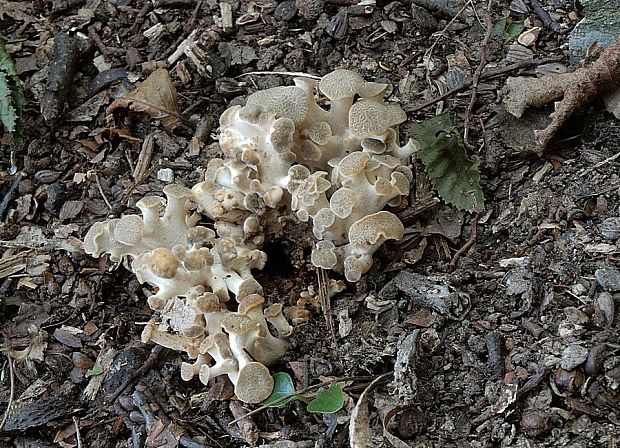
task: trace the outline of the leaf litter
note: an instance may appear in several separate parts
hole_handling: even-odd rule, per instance
[[[457,141],[466,106],[457,92],[469,89],[471,81],[457,77],[458,89],[443,94],[444,70],[458,53],[471,68],[479,61],[480,25],[475,19],[486,7],[475,2],[449,9],[450,2],[416,1],[416,5],[307,1],[319,19],[300,17],[295,2],[268,3],[158,2],[115,6],[53,1],[50,12],[27,2],[0,2],[0,17],[15,61],[38,61],[19,75],[28,96],[25,111],[27,147],[19,153],[3,144],[0,168],[2,270],[0,301],[3,334],[9,334],[8,345],[27,359],[14,361],[16,398],[43,403],[57,391],[68,392],[65,404],[84,396],[79,412],[37,421],[22,434],[2,432],[0,443],[45,446],[51,439],[68,446],[115,446],[138,443],[190,446],[349,447],[347,424],[364,411],[350,412],[365,384],[346,382],[344,408],[333,414],[314,415],[299,401],[247,417],[225,380],[206,386],[174,377],[180,358],[166,351],[147,362],[138,339],[145,316],[142,286],[83,254],[79,238],[93,221],[132,212],[138,198],[159,192],[168,180],[158,179],[152,167],[170,170],[178,183],[193,184],[210,158],[219,155],[211,124],[189,151],[187,130],[178,124],[181,114],[212,122],[224,109],[252,91],[286,83],[276,72],[324,74],[336,67],[349,68],[391,85],[386,97],[410,112],[409,122],[423,122],[436,113],[428,107],[438,103],[455,117],[454,123],[437,129],[429,142],[455,137],[438,153],[469,162],[452,166],[468,171],[475,165],[485,193],[485,214],[479,217],[436,202],[435,188],[449,204],[464,200],[463,211],[478,205],[439,191],[440,177],[428,178],[425,161],[415,161],[412,206],[395,212],[407,214],[409,242],[418,249],[407,267],[398,245],[387,246],[376,259],[376,266],[356,288],[332,298],[330,317],[346,315],[347,331],[338,335],[336,350],[319,314],[297,329],[288,356],[271,371],[294,371],[295,384],[316,384],[318,378],[386,372],[397,360],[398,382],[371,391],[365,402],[371,445],[403,442],[411,446],[457,446],[465,440],[482,445],[592,446],[603,439],[616,444],[617,428],[617,295],[604,275],[617,260],[617,237],[605,219],[618,217],[617,123],[597,106],[591,106],[581,145],[568,143],[564,153],[524,159],[483,132],[494,124],[493,108],[507,73],[555,72],[541,61],[567,62],[561,47],[568,37],[553,28],[570,29],[578,13],[553,2],[529,2],[512,9],[500,35],[491,39],[487,49],[490,64],[471,112],[467,150]],[[99,54],[84,54],[67,85],[67,95],[51,128],[45,123],[34,93],[44,91],[52,38],[59,38],[58,28],[75,37],[86,29]],[[295,302],[306,287],[316,284],[316,274],[305,267],[306,234],[302,225],[286,226],[287,239],[276,239],[269,248],[292,266],[264,273],[271,297]],[[127,81],[96,82],[105,66],[127,70],[129,80],[145,79],[174,55],[161,91],[114,109],[115,124],[98,111],[132,88]],[[501,261],[527,257],[525,294],[509,295],[512,268]],[[576,343],[589,350],[587,360],[570,371],[558,371],[565,348]],[[169,138],[154,145],[146,167],[139,163],[141,141],[157,132]],[[511,64],[502,51],[519,38],[529,60]],[[201,59],[178,50],[198,26]],[[70,327],[80,330],[79,342],[48,337]],[[429,39],[437,40],[431,68],[423,66]],[[393,295],[386,300],[376,293],[395,278]],[[0,382],[0,402],[7,403],[10,386]],[[508,15],[494,4],[491,24]],[[533,199],[526,216],[518,211],[525,196]],[[515,35],[522,24],[538,35]],[[581,389],[568,393],[567,386],[583,381]],[[237,415],[243,417],[241,427],[228,425]],[[411,14],[432,19],[423,23],[410,20]],[[219,27],[221,12],[226,12],[226,31]],[[380,311],[368,309],[373,297]],[[34,268],[28,260],[44,257]],[[25,386],[39,383],[36,394]],[[139,180],[130,178],[139,167]],[[6,379],[7,362],[0,366]]]

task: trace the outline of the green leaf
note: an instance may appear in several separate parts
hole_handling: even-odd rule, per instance
[[[13,133],[16,128],[17,117],[16,112],[13,106],[13,101],[7,78],[4,72],[0,71],[0,121],[8,133]]]
[[[448,114],[443,114],[411,127],[413,136],[420,144],[420,150],[416,153],[425,165],[430,181],[444,200],[462,210],[480,212],[484,210],[484,197],[480,185],[480,177],[478,169],[479,160],[470,158],[466,155],[462,139]]]
[[[297,395],[290,396],[295,393],[295,390],[292,378],[288,373],[282,372],[278,372],[273,375],[274,383],[274,387],[271,395],[262,402],[263,405],[274,407],[278,407],[283,406],[291,401],[303,398]]]
[[[12,140],[15,147],[20,148],[24,144],[23,130],[21,124],[20,119],[25,103],[25,97],[23,93],[20,81],[12,61],[6,49],[4,41],[0,36],[0,122],[4,127]]]
[[[520,35],[522,31],[523,31],[525,27],[522,24],[513,22],[505,28],[505,38],[508,40],[513,39]]]
[[[497,37],[499,36],[503,36],[504,31],[506,27],[506,23],[507,21],[506,17],[504,17],[495,22],[495,23],[492,29],[491,36]]]
[[[524,25],[520,23],[514,22],[509,22],[507,16],[504,17],[495,22],[491,32],[491,36],[496,37],[500,37],[505,40],[509,40],[513,39],[519,35],[524,29]]]
[[[91,369],[87,370],[86,374],[85,372],[85,377],[88,377],[100,375],[102,372],[103,374],[103,369],[102,365],[98,362],[96,362],[92,367]]]
[[[307,411],[314,413],[334,413],[343,408],[344,402],[344,395],[342,389],[338,383],[333,382],[328,390],[323,390],[318,392],[316,398],[309,403],[307,407]]]

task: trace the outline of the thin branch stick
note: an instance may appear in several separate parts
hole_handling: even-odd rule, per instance
[[[506,66],[498,69],[490,70],[481,74],[480,78],[483,79],[494,78],[492,77],[500,76],[515,70],[519,70],[533,67],[549,63],[561,61],[562,57],[548,57],[550,58],[536,59],[528,61],[523,61]],[[404,110],[408,113],[417,112],[431,106],[452,96],[457,93],[462,91],[471,86],[472,81],[468,80],[442,95],[419,105],[411,107],[405,107]]]
[[[480,56],[479,63],[472,77],[472,86],[470,100],[465,114],[463,139],[465,145],[469,146],[468,138],[469,136],[470,120],[477,97],[478,85],[482,71],[486,65],[487,61],[488,45],[493,27],[493,23],[491,17],[491,12],[493,0],[488,0],[487,9],[485,16],[486,24],[486,30],[484,38],[479,50]]]
[[[479,214],[476,214],[473,220],[471,232],[469,240],[454,254],[450,263],[451,268],[455,268],[458,261],[461,255],[465,254],[475,242],[477,237],[477,226],[479,218]]]
[[[5,354],[7,358],[9,367],[10,387],[10,393],[8,403],[4,413],[2,421],[0,423],[0,430],[3,428],[6,421],[13,405],[14,400],[15,388],[15,384],[13,364],[13,360],[8,351]]]
[[[319,298],[327,328],[330,333],[335,348],[337,351],[339,347],[334,327],[333,319],[331,313],[331,306],[328,288],[329,280],[327,272],[324,268],[317,268],[318,288]]]
[[[110,211],[114,210],[111,204],[107,198],[104,192],[97,172],[94,173],[95,177],[95,180],[99,191],[103,199]]]
[[[139,378],[146,374],[153,366],[158,360],[160,355],[164,348],[163,346],[155,345],[148,357],[145,361],[142,366],[135,370],[129,378],[122,383],[120,387],[118,387],[114,393],[106,402],[107,405],[113,404],[124,391],[127,387]]]
[[[619,157],[620,157],[620,152],[619,152],[614,155],[600,162],[599,162],[593,166],[586,169],[582,171],[582,172],[578,175],[582,177],[608,163],[612,162]]]
[[[324,386],[331,385],[332,383],[348,381],[365,381],[370,380],[374,381],[385,376],[393,374],[393,371],[381,375],[368,377],[369,376],[347,376],[333,379],[316,384],[296,391],[288,395],[281,397],[277,402],[284,402],[289,399],[298,395],[301,395]],[[240,421],[250,416],[260,412],[270,407],[274,407],[274,403],[267,405],[263,405],[237,418],[227,425],[231,426]]]
[[[467,1],[457,12],[454,16],[437,35],[434,41],[424,54],[423,59],[425,62],[432,57],[433,52],[435,47],[439,41],[445,34],[446,32],[470,4],[472,2]],[[427,78],[429,70],[427,64]]]
[[[78,448],[82,448],[82,443],[80,429],[80,420],[77,416],[73,416],[73,420],[76,431],[77,447]]]

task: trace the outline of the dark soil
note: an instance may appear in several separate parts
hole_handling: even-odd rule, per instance
[[[468,116],[468,152],[478,157],[487,211],[474,215],[439,204],[410,213],[401,209],[409,234],[400,244],[388,244],[375,255],[375,266],[362,280],[334,298],[330,306],[338,343],[332,341],[320,310],[296,330],[289,353],[272,371],[290,372],[300,388],[331,378],[355,377],[345,382],[346,406],[335,415],[310,414],[300,402],[263,411],[232,425],[228,424],[253,408],[230,399],[230,385],[220,378],[209,387],[180,380],[180,355],[140,344],[140,332],[150,317],[143,288],[126,269],[85,255],[79,242],[93,222],[136,211],[135,203],[146,194],[158,194],[170,180],[190,185],[200,180],[208,159],[218,155],[217,118],[227,108],[258,89],[291,83],[292,76],[258,72],[304,72],[320,76],[336,68],[350,68],[368,79],[392,84],[387,95],[409,112],[473,75],[483,49],[491,68],[503,67],[514,36],[494,34],[484,46],[485,20],[542,27],[532,52],[536,58],[556,57],[569,64],[564,44],[579,12],[570,1],[548,0],[541,14],[537,0],[518,14],[502,4],[475,2],[461,12],[444,1],[386,2],[335,0],[231,1],[232,25],[221,22],[223,5],[211,0],[117,0],[0,2],[0,26],[28,98],[23,120],[27,145],[16,151],[0,140],[0,327],[3,339],[0,366],[0,418],[6,418],[0,437],[1,447],[267,446],[272,447],[350,447],[348,422],[361,393],[377,375],[398,370],[370,392],[371,447],[382,445],[382,417],[396,407],[406,405],[387,420],[387,431],[412,447],[486,446],[551,447],[616,447],[620,442],[620,271],[620,158],[620,126],[598,101],[577,112],[544,156],[524,152],[519,126],[502,112],[498,95],[507,75],[480,80],[472,113],[467,112],[472,92],[468,87],[440,105],[454,116],[461,131]],[[311,231],[293,223],[268,245],[269,265],[256,277],[264,286],[268,302],[291,303],[318,280],[309,260]],[[108,116],[105,108],[161,66],[169,69],[185,122],[170,131],[160,121],[119,108]],[[60,73],[60,86],[50,100],[46,78],[56,76],[52,42],[64,33],[73,74]],[[412,208],[434,197],[421,164],[416,164]],[[194,30],[200,57],[181,56],[172,63],[165,62]],[[408,114],[410,124],[435,115],[438,104]],[[138,183],[132,174],[141,154],[146,166]],[[445,289],[446,295],[420,295],[421,287]],[[145,158],[143,141],[153,139],[152,154]],[[403,125],[401,138],[408,136],[409,124]]]

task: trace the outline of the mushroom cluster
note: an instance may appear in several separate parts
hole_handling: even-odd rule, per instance
[[[370,269],[374,252],[388,239],[402,239],[404,226],[394,214],[383,210],[386,206],[398,206],[408,196],[413,175],[408,164],[417,144],[411,139],[403,146],[399,146],[398,125],[407,119],[401,107],[382,101],[387,84],[367,82],[355,72],[340,69],[327,74],[319,82],[306,78],[294,78],[295,86],[275,87],[250,94],[245,106],[232,106],[220,117],[220,145],[226,157],[209,162],[204,180],[192,189],[202,212],[216,221],[216,230],[221,234],[219,226],[225,227],[225,234],[234,233],[239,240],[261,245],[268,215],[281,204],[289,206],[302,222],[312,220],[314,236],[318,239],[310,260],[317,267],[343,273],[348,281],[355,282]],[[318,92],[329,100],[329,110],[320,107],[315,100]]]
[[[413,175],[408,164],[417,144],[412,140],[400,147],[397,128],[407,117],[397,105],[385,103],[382,97],[388,85],[365,81],[355,72],[337,69],[317,82],[308,78],[294,78],[295,86],[275,87],[249,95],[245,106],[232,106],[220,116],[220,147],[226,157],[209,161],[204,180],[190,189],[177,184],[164,187],[165,199],[149,195],[136,203],[143,216],[129,215],[94,224],[85,236],[84,251],[96,257],[108,252],[112,261],[124,263],[141,281],[156,288],[147,303],[160,314],[148,323],[141,338],[186,353],[193,363],[182,363],[181,374],[186,381],[196,376],[205,384],[214,376],[227,375],[234,385],[238,399],[252,404],[263,400],[270,394],[274,383],[266,366],[278,360],[285,353],[292,330],[279,303],[263,309],[265,301],[261,285],[252,277],[251,269],[262,269],[268,256],[260,249],[283,207],[290,208],[302,222],[311,220],[317,241],[310,259],[316,267],[343,273],[348,281],[355,282],[370,269],[374,252],[388,239],[402,239],[404,228],[397,216],[382,208],[401,205],[408,195]],[[299,304],[291,308],[290,318],[297,323],[307,314]],[[198,224],[204,215],[213,220],[214,230]],[[324,109],[316,101],[327,97],[330,109]],[[228,305],[232,293],[237,307]],[[335,282],[334,291],[343,289]]]
[[[183,363],[181,372],[184,379],[189,381],[195,374],[205,384],[214,376],[227,375],[234,385],[237,397],[244,402],[255,403],[263,400],[272,392],[273,380],[266,366],[273,363],[285,353],[292,330],[282,312],[282,304],[275,304],[263,310],[264,299],[262,287],[251,274],[251,268],[263,269],[267,255],[260,250],[237,242],[229,237],[216,236],[214,230],[197,225],[200,215],[190,210],[194,207],[192,191],[180,185],[167,185],[164,190],[167,200],[157,197],[145,197],[136,203],[143,216],[131,215],[94,224],[85,236],[84,247],[86,252],[96,257],[108,252],[112,261],[121,262],[135,273],[140,282],[152,285],[158,291],[148,298],[149,307],[159,312],[159,321],[151,320],[142,333],[142,342],[153,342],[165,347],[184,352],[194,363]],[[230,311],[226,304],[230,299],[231,292],[237,301],[237,311]],[[277,337],[270,332],[268,322],[275,330]]]

